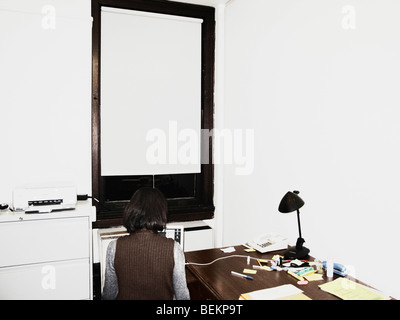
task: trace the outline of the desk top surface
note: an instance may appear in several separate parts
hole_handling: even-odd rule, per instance
[[[320,289],[319,285],[332,281],[339,277],[335,273],[333,278],[328,278],[324,270],[323,280],[313,281],[309,281],[307,285],[297,285],[298,280],[284,271],[274,271],[258,270],[256,274],[252,275],[253,280],[246,279],[232,275],[231,270],[242,274],[244,269],[252,269],[252,265],[258,264],[256,260],[251,259],[249,266],[247,263],[247,256],[253,257],[259,259],[270,259],[276,254],[283,255],[284,250],[270,252],[263,254],[256,252],[245,252],[243,246],[235,246],[235,252],[229,253],[225,253],[219,249],[213,249],[189,252],[185,252],[186,261],[190,263],[208,263],[218,258],[238,255],[242,255],[245,257],[233,257],[219,260],[209,265],[200,266],[188,263],[187,267],[197,279],[199,279],[216,298],[222,300],[237,300],[241,294],[257,290],[275,287],[286,284],[291,284],[302,290],[305,295],[313,300],[339,300],[337,297]],[[355,282],[362,283],[355,279],[351,278]],[[310,257],[311,262],[314,259]]]

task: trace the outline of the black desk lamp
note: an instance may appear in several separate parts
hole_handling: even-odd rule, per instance
[[[307,258],[310,250],[302,245],[306,241],[302,237],[301,233],[300,218],[300,214],[299,209],[304,205],[304,201],[298,196],[299,191],[295,191],[291,192],[289,190],[282,199],[279,205],[278,210],[282,213],[290,213],[297,210],[298,227],[299,233],[299,238],[297,239],[296,246],[290,247],[285,251],[284,258],[292,260],[293,259],[303,259]]]

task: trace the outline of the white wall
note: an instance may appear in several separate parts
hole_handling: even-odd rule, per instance
[[[400,209],[396,204],[399,197],[400,164],[400,97],[398,93],[400,85],[400,3],[396,1],[342,1],[298,0],[284,1],[260,0],[232,0],[225,9],[225,127],[230,128],[255,129],[254,171],[251,175],[237,176],[233,165],[224,167],[224,245],[240,243],[258,233],[277,231],[291,237],[293,244],[298,235],[295,214],[283,215],[276,209],[286,191],[298,189],[306,204],[301,210],[303,236],[313,256],[323,258],[331,256],[337,261],[354,267],[356,277],[400,299],[400,287],[393,284],[393,275],[385,269],[400,263],[396,250],[400,239],[399,233]]]
[[[0,131],[1,152],[0,163],[0,202],[11,203],[13,189],[17,186],[30,184],[71,183],[75,185],[80,193],[91,193],[91,19],[90,0],[75,0],[71,1],[59,0],[0,0],[0,37],[1,41],[0,60],[0,116],[1,120]]]

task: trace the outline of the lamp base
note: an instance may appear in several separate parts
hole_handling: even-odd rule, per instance
[[[305,242],[303,238],[298,238],[297,241],[296,246],[290,247],[285,251],[284,255],[284,259],[287,260],[291,260],[298,259],[300,260],[308,258],[310,250],[308,248],[304,247],[303,246],[304,241]]]
[[[308,258],[310,250],[308,248],[304,247],[299,250],[294,246],[293,247],[289,247],[285,252],[284,255],[284,259],[287,260],[292,260],[297,259],[302,260]]]

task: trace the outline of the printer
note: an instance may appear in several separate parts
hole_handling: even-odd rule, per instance
[[[77,196],[75,187],[71,186],[61,186],[57,187],[23,187],[14,189],[13,194],[13,211],[25,211],[25,213],[49,213],[53,211],[70,210],[75,209],[77,201]]]

